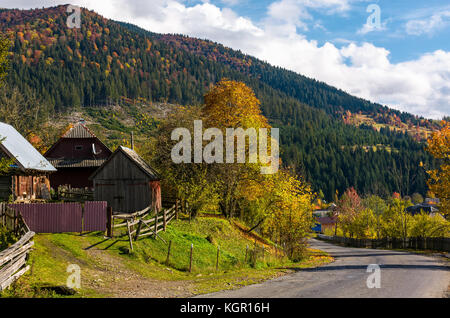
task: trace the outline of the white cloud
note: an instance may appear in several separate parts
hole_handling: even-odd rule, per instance
[[[102,1],[72,1],[78,4],[87,7],[109,18],[133,23],[154,32],[167,33],[181,33],[196,37],[210,39],[277,65],[319,80],[342,89],[352,94],[402,110],[429,117],[437,118],[450,114],[450,52],[438,51],[428,53],[415,60],[398,63],[392,63],[389,59],[390,51],[369,43],[357,44],[340,39],[344,46],[340,48],[328,42],[320,46],[315,40],[310,40],[296,31],[309,16],[308,8],[322,8],[339,12],[346,12],[350,1],[328,0],[298,0],[282,0],[272,4],[268,9],[267,17],[258,24],[246,18],[240,16],[230,9],[221,9],[210,3],[205,3],[189,6],[182,2],[174,0],[137,1],[113,0],[107,5]],[[16,1],[10,1],[11,5],[6,0],[6,7],[18,6]]]
[[[436,13],[429,17],[424,19],[416,19],[408,21],[405,26],[406,32],[411,35],[416,35],[418,36],[424,34],[430,34],[436,30],[443,28],[450,24],[450,10],[445,11]]]

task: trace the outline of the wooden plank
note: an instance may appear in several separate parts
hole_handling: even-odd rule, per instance
[[[151,208],[151,206],[148,207],[140,211],[138,211],[134,213],[133,214],[138,217],[147,213],[148,212],[150,212]]]
[[[150,223],[154,223],[155,219],[154,216],[153,218],[146,220],[142,220],[143,223],[148,226]]]
[[[4,290],[8,287],[16,280],[31,268],[30,267],[29,265],[27,266],[12,276],[7,280],[1,283],[0,286],[0,291]]]
[[[125,222],[117,224],[115,224],[114,223],[113,228],[118,228],[123,227],[127,225],[126,220]]]
[[[128,220],[133,219],[133,216],[130,214],[115,214],[114,213],[113,218],[118,219]]]
[[[140,232],[142,233],[138,236],[140,237],[149,236],[150,235],[154,235],[154,232],[152,231],[148,231],[144,233]]]
[[[32,239],[35,234],[35,233],[31,231],[27,233],[26,233],[21,239],[8,248],[0,252],[0,266],[4,264],[5,262],[9,261],[8,256],[15,252],[17,250],[18,250],[29,241]]]
[[[127,224],[128,234],[129,240],[131,251],[133,251],[133,246],[132,239],[130,231],[130,226],[128,221],[127,220]]]
[[[168,223],[174,218],[176,218],[174,217],[176,216],[174,212],[172,215],[168,217],[167,222]]]
[[[153,233],[155,232],[154,227],[153,227],[151,228],[142,229],[141,232],[142,233],[141,236],[144,233],[150,232],[149,231]],[[157,226],[157,233],[163,230],[162,223],[159,223]]]
[[[26,262],[26,258],[27,254],[24,254],[19,257],[9,264],[0,270],[0,283],[6,280],[12,275],[20,269]]]
[[[138,238],[141,231],[142,225],[142,221],[141,219],[138,225],[138,229],[137,227],[136,234],[134,240],[136,241]]]
[[[166,231],[167,223],[167,217],[165,209],[163,212],[163,225],[164,231]]]
[[[33,246],[34,246],[34,241],[32,241],[30,242],[16,250],[9,254],[3,257],[0,262],[0,266],[1,266],[11,261],[15,258],[23,253],[27,253],[29,249]]]

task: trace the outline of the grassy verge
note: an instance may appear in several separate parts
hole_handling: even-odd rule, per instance
[[[238,287],[263,281],[290,272],[290,268],[313,267],[333,261],[326,253],[315,250],[308,250],[301,262],[294,263],[279,254],[270,246],[256,239],[257,251],[256,261],[254,257],[255,238],[246,236],[240,228],[226,220],[212,217],[202,217],[190,222],[183,220],[173,221],[165,232],[160,232],[160,238],[155,239],[148,237],[133,242],[134,249],[131,253],[127,236],[114,240],[104,239],[103,233],[71,234],[40,234],[35,237],[35,248],[29,261],[33,269],[21,278],[12,288],[0,296],[7,297],[184,297]],[[81,269],[81,289],[73,296],[61,295],[51,287],[64,286],[69,275],[66,267],[71,264],[77,264]],[[194,247],[193,252],[192,272],[188,272],[191,243]],[[168,246],[171,240],[171,256],[166,264]],[[220,247],[218,271],[216,265],[218,247]]]

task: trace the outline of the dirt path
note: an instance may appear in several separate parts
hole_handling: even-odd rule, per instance
[[[172,281],[151,279],[142,276],[126,267],[119,258],[109,254],[104,251],[92,249],[87,251],[89,256],[93,259],[96,264],[95,269],[91,274],[93,278],[91,281],[86,282],[87,285],[102,294],[106,294],[112,297],[141,298],[161,298],[188,297],[193,295],[192,291],[192,283],[188,281]]]
[[[47,239],[42,239],[41,242],[48,250],[53,258],[63,260],[68,263],[78,264],[82,270],[81,280],[82,288],[95,291],[96,294],[108,297],[147,298],[163,298],[188,297],[193,295],[193,282],[182,280],[174,281],[153,279],[145,277],[134,271],[128,268],[121,258],[110,254],[102,249],[91,248],[85,250],[88,256],[89,262],[77,257],[70,252]]]

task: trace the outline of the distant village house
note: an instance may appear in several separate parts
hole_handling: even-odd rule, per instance
[[[109,148],[105,145],[82,123],[77,123],[74,127],[69,130],[44,154],[45,158],[56,167],[58,171],[50,176],[50,183],[52,188],[56,189],[60,186],[66,185],[75,188],[93,188],[93,183],[88,177],[107,160],[112,153]]]

